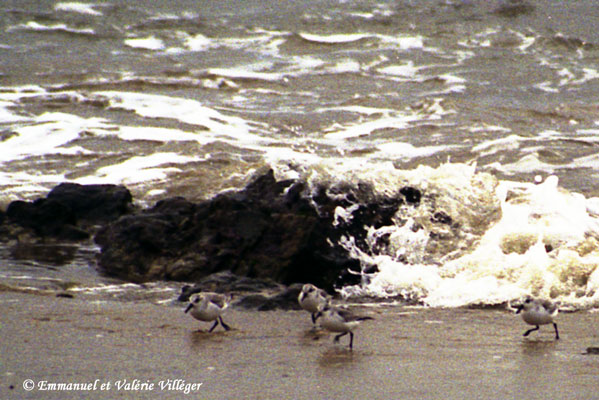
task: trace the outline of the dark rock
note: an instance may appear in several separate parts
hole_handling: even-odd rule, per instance
[[[452,222],[452,218],[448,214],[443,211],[436,211],[431,218],[431,222],[439,223],[444,224],[450,225]]]
[[[54,188],[46,198],[41,198],[32,202],[16,201],[10,203],[5,214],[5,219],[9,222],[31,230],[39,237],[53,237],[60,240],[73,241],[81,241],[90,237],[88,225],[106,222],[115,219],[128,211],[132,199],[128,190],[122,186],[106,185],[82,185],[66,183]]]
[[[422,196],[422,195],[421,191],[415,188],[406,186],[406,187],[401,188],[399,192],[404,196],[405,200],[408,204],[411,204],[416,206],[420,203]]]
[[[6,215],[10,221],[23,227],[31,229],[39,236],[52,236],[67,240],[82,240],[89,237],[88,233],[76,227],[76,218],[74,213],[67,207],[58,201],[45,199],[38,199],[33,202],[15,201],[10,203],[6,211]]]
[[[202,292],[233,293],[272,292],[281,291],[285,287],[269,279],[258,279],[245,277],[236,275],[229,271],[224,271],[212,274],[202,279],[197,283],[192,286],[188,285],[183,286],[178,301],[187,301],[192,294]]]
[[[347,220],[337,221],[336,229],[329,229],[329,239],[336,244],[342,236],[351,236],[359,248],[368,254],[372,254],[373,250],[366,242],[367,232],[366,227],[373,227],[377,229],[384,226],[395,225],[393,219],[399,208],[404,202],[403,197],[399,194],[390,197],[376,196],[374,190],[370,185],[360,183],[356,185],[342,184],[331,188],[319,187],[312,198],[317,207],[320,216],[333,219],[336,207],[348,208],[352,206],[356,208],[352,213],[351,218]],[[343,270],[339,284],[348,284],[347,278],[354,279]],[[359,271],[359,262],[348,267]],[[385,245],[384,238],[381,238],[380,247]]]
[[[273,295],[251,294],[243,297],[234,303],[234,306],[246,309],[254,309],[258,311],[285,310],[297,310],[301,309],[298,303],[298,297],[302,287],[302,284],[294,284],[284,290]]]
[[[278,309],[287,310],[300,309],[297,299],[302,288],[303,284],[297,283],[288,287],[269,280],[256,279],[238,276],[228,271],[223,271],[208,276],[192,286],[187,284],[181,288],[181,293],[177,300],[180,301],[188,301],[191,295],[195,293],[208,292],[226,293],[231,295],[233,299],[232,306],[246,309],[251,309],[261,311],[268,311]]]
[[[261,310],[259,309],[266,310],[271,307],[268,304],[269,300],[269,296],[262,294],[251,294],[244,296],[239,300],[235,302],[235,306],[241,308],[246,309]],[[269,309],[272,310],[273,308]]]
[[[216,272],[227,270],[238,276],[261,279],[268,279],[288,285],[297,282],[310,282],[330,290],[341,272],[352,266],[360,265],[358,261],[350,258],[346,250],[337,245],[329,245],[329,237],[336,244],[335,235],[339,236],[332,224],[332,214],[320,215],[302,194],[305,188],[303,183],[294,181],[276,181],[271,170],[256,179],[243,190],[219,195],[212,199],[198,204],[193,204],[182,198],[167,199],[138,214],[125,216],[103,227],[94,238],[102,249],[98,265],[105,273],[132,281],[145,281],[158,279],[196,281]],[[374,206],[363,213],[367,218],[376,219],[389,218],[387,213],[378,214]],[[359,229],[364,230],[364,223]]]
[[[81,185],[73,183],[63,183],[52,189],[47,196],[47,200],[55,200],[71,210],[76,220],[85,220],[94,223],[104,223],[115,219],[129,212],[132,202],[132,196],[128,189],[123,186],[117,185]]]

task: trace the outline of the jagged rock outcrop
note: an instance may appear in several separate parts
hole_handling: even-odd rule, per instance
[[[50,191],[46,198],[41,198],[32,202],[20,201],[14,201],[10,203],[3,218],[0,218],[0,222],[11,224],[32,232],[36,236],[43,238],[47,237],[67,241],[78,241],[88,239],[94,232],[94,226],[114,220],[130,211],[132,200],[132,196],[128,189],[123,186],[111,185],[82,185],[71,183],[62,183]],[[4,229],[5,237],[10,230]]]
[[[136,214],[126,215],[102,228],[94,238],[102,249],[98,265],[107,274],[133,281],[141,281],[162,279],[171,280],[196,281],[215,272],[228,270],[237,275],[253,278],[269,279],[285,284],[300,282],[311,282],[329,289],[344,271],[357,268],[358,261],[350,258],[347,251],[329,240],[336,235],[332,222],[332,215],[320,215],[307,198],[303,197],[304,183],[295,181],[276,181],[271,170],[256,179],[244,189],[237,192],[221,194],[212,199],[196,204],[181,198],[171,198],[159,202],[153,207]]]

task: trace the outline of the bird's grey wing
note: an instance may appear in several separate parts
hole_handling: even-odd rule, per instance
[[[552,302],[548,300],[543,300],[542,299],[541,304],[550,314],[552,314],[556,312],[558,308],[557,304]]]
[[[353,321],[358,321],[368,319],[372,319],[371,317],[363,316],[359,316],[348,310],[347,310],[339,309],[341,310],[337,310],[339,314],[344,320],[348,322]]]
[[[209,300],[220,308],[223,308],[227,303],[227,299],[226,295],[214,293],[209,295]]]

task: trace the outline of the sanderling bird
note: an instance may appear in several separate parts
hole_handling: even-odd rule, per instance
[[[318,317],[317,316],[320,311],[322,311],[329,301],[329,297],[325,291],[311,284],[304,284],[300,293],[298,297],[298,302],[301,307],[305,310],[311,313],[312,322],[315,324]]]
[[[559,339],[558,327],[557,326],[553,319],[558,313],[558,306],[548,300],[533,299],[533,298],[527,296],[523,303],[518,306],[516,313],[520,313],[522,310],[522,319],[528,324],[536,326],[528,330],[522,336],[527,336],[534,331],[539,330],[540,325],[543,325],[552,323],[555,330],[555,338]]]
[[[222,294],[207,292],[202,292],[197,294],[193,294],[190,298],[190,302],[184,312],[189,313],[196,319],[202,321],[215,321],[214,323],[208,332],[212,332],[220,321],[220,323],[227,332],[231,328],[222,319],[221,314],[228,306],[230,298]]]
[[[321,312],[317,313],[322,315],[321,323],[322,327],[332,332],[342,332],[334,337],[334,342],[338,342],[341,337],[349,333],[350,335],[349,349],[353,349],[353,331],[361,322],[361,321],[374,319],[372,317],[364,316],[358,316],[347,310],[332,307],[327,304]]]

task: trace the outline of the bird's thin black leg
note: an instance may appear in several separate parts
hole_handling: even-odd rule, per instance
[[[317,313],[312,313],[311,316],[313,324],[316,324],[316,319],[317,321],[316,314]]]
[[[225,330],[228,331],[231,329],[229,325],[228,325],[223,321],[221,316],[219,316],[218,319]]]
[[[556,336],[556,340],[560,339],[559,338],[558,328],[556,323],[554,321],[553,325],[555,330]]]
[[[523,334],[523,336],[527,336],[532,332],[538,330],[539,330],[539,326],[537,325],[536,327],[528,330]]]
[[[344,332],[340,334],[335,336],[334,338],[334,342],[338,342],[340,338],[348,333],[349,332]]]
[[[353,332],[349,331],[351,332],[349,332],[350,336],[349,349],[352,350],[353,348],[353,339],[354,335]]]
[[[218,320],[215,321],[215,322],[209,330],[208,332],[210,333],[211,332],[215,329],[218,324]]]

